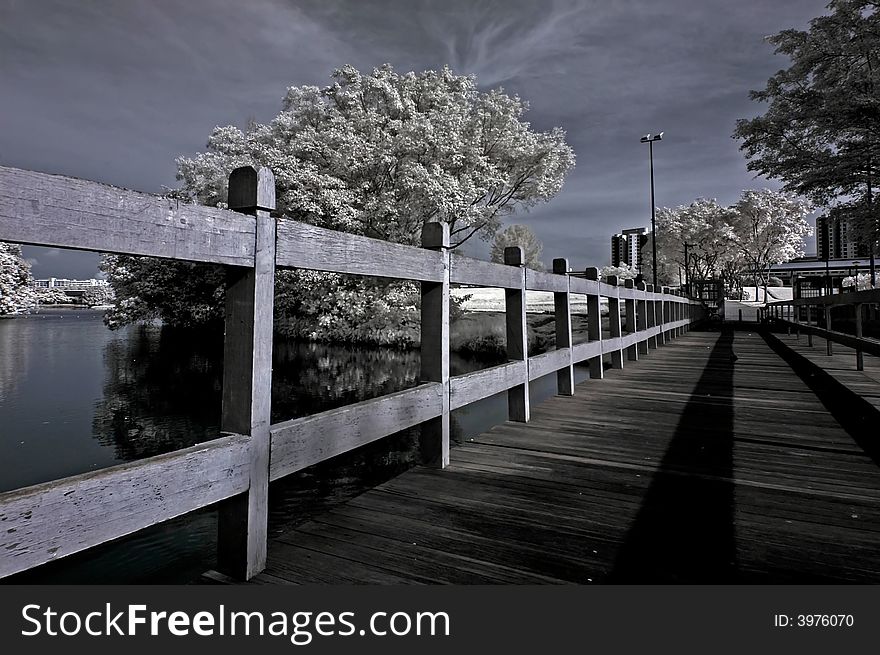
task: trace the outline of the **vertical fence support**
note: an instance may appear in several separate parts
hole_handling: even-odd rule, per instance
[[[678,302],[673,304],[674,321],[678,322],[683,319],[682,310],[682,304]],[[675,328],[675,333],[676,337],[683,336],[683,327],[679,326],[680,327]],[[676,292],[676,296],[681,297],[681,292],[680,290]]]
[[[666,330],[666,310],[667,304],[664,294],[668,292],[668,287],[660,287],[660,298],[656,306],[657,315],[658,315],[657,321],[661,328],[659,335],[659,341],[661,345],[665,345],[669,340],[668,334]]]
[[[858,338],[863,338],[862,314],[863,303],[855,303],[855,336]],[[862,371],[864,370],[864,365],[863,350],[856,348],[856,366],[857,370]]]
[[[556,349],[569,348],[568,366],[557,370],[557,395],[572,396],[574,389],[574,374],[571,348],[572,344],[571,313],[570,304],[570,291],[554,292],[555,334]],[[555,258],[553,262],[553,273],[560,275],[565,275],[568,284],[569,263],[566,258]]]
[[[671,328],[666,328],[667,325],[672,322],[672,316],[671,312],[674,303],[668,300],[667,296],[672,295],[672,290],[668,287],[663,287],[662,291],[664,295],[663,299],[661,302],[661,319],[664,327],[663,336],[664,343],[668,343],[674,338],[674,334]]]
[[[508,416],[511,421],[528,422],[530,414],[529,399],[528,366],[526,308],[526,286],[523,250],[518,246],[504,248],[504,264],[520,267],[520,285],[518,289],[505,289],[505,306],[507,346],[507,359],[515,361],[524,361],[526,370],[524,383],[508,389]]]
[[[646,305],[647,313],[647,327],[652,328],[657,326],[656,301],[652,299],[647,301]],[[658,339],[656,335],[649,337],[648,342],[649,348],[657,349],[658,345]],[[646,286],[646,291],[653,296],[654,291],[654,287],[651,283]]]
[[[824,306],[825,330],[830,331],[831,329],[831,304]],[[826,338],[826,354],[829,356],[833,355],[833,343],[830,339]]]
[[[421,315],[420,380],[426,382],[438,382],[443,385],[442,414],[425,422],[421,425],[420,446],[422,463],[444,469],[449,464],[450,414],[450,364],[449,349],[450,327],[450,262],[449,247],[450,243],[449,224],[445,222],[429,222],[423,226],[421,240],[423,248],[440,252],[443,264],[443,280],[439,282],[421,282]]]
[[[596,295],[587,295],[588,319],[588,337],[590,342],[598,341],[602,341],[600,301],[600,296],[597,289]],[[604,376],[604,369],[603,356],[601,350],[599,355],[588,360],[590,379],[602,379]],[[595,281],[599,281],[599,269],[595,267],[588,267],[585,271],[586,279]]]
[[[648,313],[648,301],[646,300],[647,290],[647,286],[644,282],[640,282],[637,287],[643,297],[637,300],[637,331],[644,331],[648,329],[650,323]],[[638,343],[638,350],[640,354],[648,354],[649,350],[649,339],[646,338]]]
[[[626,321],[625,328],[628,333],[633,334],[638,331],[636,316],[636,300],[628,297],[625,301],[625,307]],[[627,348],[627,359],[631,361],[638,361],[638,344],[633,344]],[[635,289],[634,280],[628,278],[624,283],[626,289]]]
[[[619,297],[608,297],[609,313],[609,330],[611,338],[618,338],[622,337],[622,332]],[[611,351],[612,367],[616,369],[623,369],[624,349],[615,349]],[[607,276],[606,283],[611,286],[617,287],[619,283],[617,276]]]
[[[268,490],[269,477],[273,318],[276,224],[269,212],[275,208],[275,181],[271,171],[248,166],[235,169],[229,177],[228,205],[230,209],[256,216],[254,268],[227,267],[221,432],[250,435],[249,490],[220,504],[218,520],[218,567],[223,573],[245,581],[265,569],[267,545]]]
[[[812,316],[812,306],[808,304],[806,308],[807,342],[809,347],[813,346]]]

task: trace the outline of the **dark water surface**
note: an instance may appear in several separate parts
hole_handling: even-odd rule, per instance
[[[89,310],[45,310],[37,315],[0,321],[0,492],[27,486],[172,451],[216,438],[219,430],[222,370],[222,335],[156,326],[133,326],[114,333],[103,327],[101,312]],[[415,386],[419,375],[418,351],[337,346],[277,340],[274,348],[272,422],[307,415]],[[14,577],[9,582],[177,583],[190,581],[214,565],[216,548],[216,512],[211,507]],[[270,532],[276,534],[399,474],[417,463],[417,429],[396,434],[278,481],[270,486]],[[453,412],[453,443],[458,443],[506,419],[505,393]],[[461,374],[501,362],[452,356],[453,374]],[[554,375],[532,382],[531,394],[536,401],[555,393]],[[578,370],[578,380],[587,376]]]

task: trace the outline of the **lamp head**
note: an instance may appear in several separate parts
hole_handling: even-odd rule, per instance
[[[644,143],[650,141],[651,137],[651,135],[649,134],[647,134],[642,137],[641,136],[640,142]]]

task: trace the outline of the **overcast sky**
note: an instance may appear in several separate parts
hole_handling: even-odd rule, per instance
[[[544,243],[544,261],[564,255],[578,268],[609,263],[609,236],[622,228],[650,225],[648,151],[638,138],[644,133],[665,131],[664,140],[655,147],[656,205],[676,206],[704,196],[732,204],[743,189],[779,185],[752,177],[732,135],[736,118],[751,117],[763,110],[747,96],[787,63],[762,38],[786,28],[805,28],[812,17],[825,13],[826,0],[505,0],[496,2],[404,0],[125,0],[0,0],[0,164],[76,176],[150,192],[176,186],[174,157],[201,151],[214,125],[245,125],[250,117],[265,123],[278,112],[287,86],[328,83],[331,71],[347,63],[365,71],[389,61],[400,71],[435,69],[447,64],[459,73],[475,74],[482,88],[501,87],[530,101],[528,119],[536,129],[564,128],[578,161],[558,198],[510,221],[530,225]],[[28,247],[35,277],[91,277],[96,273],[97,255]]]

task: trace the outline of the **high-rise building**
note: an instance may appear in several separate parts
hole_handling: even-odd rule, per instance
[[[622,234],[614,234],[611,239],[611,266],[621,266],[627,263],[627,242],[626,237]]]
[[[642,249],[647,239],[646,228],[632,228],[624,230],[620,233],[611,236],[611,265],[616,266],[630,265],[641,272],[642,254]]]
[[[847,219],[820,216],[816,220],[816,233],[817,255],[820,260],[858,257],[867,255],[867,249],[859,244],[856,231]]]

